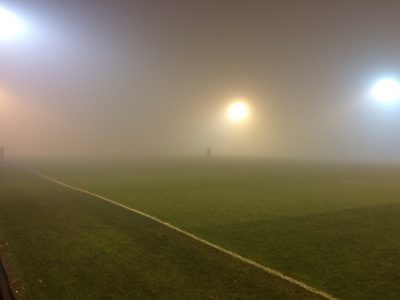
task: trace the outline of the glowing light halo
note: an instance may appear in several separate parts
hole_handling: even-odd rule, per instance
[[[383,104],[388,105],[390,105],[396,103],[400,101],[400,83],[397,79],[393,78],[383,78],[385,79],[378,80],[372,87],[370,92],[370,96],[376,101]]]
[[[26,26],[24,22],[17,16],[10,11],[5,8],[0,6],[0,40],[4,40],[11,39],[21,36],[26,30]]]
[[[240,100],[236,100],[229,105],[227,110],[226,113],[228,118],[232,121],[237,122],[241,122],[248,118],[249,114],[249,108],[247,104],[244,101]]]

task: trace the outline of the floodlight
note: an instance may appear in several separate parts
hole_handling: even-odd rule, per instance
[[[400,99],[400,82],[397,80],[393,78],[386,78],[378,81],[374,84],[371,90],[370,94],[374,100],[384,104],[392,104],[398,102]]]
[[[24,22],[17,16],[10,11],[5,8],[1,7],[0,8],[0,40],[3,40],[16,38],[22,35],[23,35],[26,30],[26,26]]]

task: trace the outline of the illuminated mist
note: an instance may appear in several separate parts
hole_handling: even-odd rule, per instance
[[[382,105],[370,97],[371,85],[381,78],[396,77],[400,74],[399,1],[320,1],[316,0],[236,1],[74,1],[34,0],[30,1],[3,1],[4,5],[25,21],[29,28],[22,37],[0,42],[0,143],[5,146],[7,155],[31,157],[75,157],[195,156],[204,155],[208,146],[215,155],[231,155],[286,158],[363,160],[400,160],[400,105]],[[252,112],[244,122],[232,122],[226,116],[226,107],[238,98],[245,99]]]

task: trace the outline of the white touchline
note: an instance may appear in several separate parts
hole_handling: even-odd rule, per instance
[[[53,178],[47,176],[33,169],[25,167],[21,167],[49,181],[60,185],[70,189],[82,192],[110,203],[152,220],[169,228],[193,239],[217,250],[228,255],[253,266],[275,276],[300,287],[308,291],[321,296],[326,299],[333,300],[337,300],[339,299],[327,293],[310,286],[305,283],[288,276],[280,272],[265,266],[231,251],[221,247],[184,230],[160,219],[138,210],[132,208],[127,206],[108,198],[92,192],[79,188],[75,187]]]

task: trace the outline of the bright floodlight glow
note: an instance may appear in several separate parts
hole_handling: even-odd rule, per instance
[[[8,10],[2,7],[0,7],[0,40],[5,39],[10,39],[15,38],[23,34],[26,28],[25,23],[18,17]]]
[[[386,104],[392,104],[400,100],[400,84],[398,80],[391,78],[388,78],[380,80],[374,84],[371,90],[371,94],[372,98],[381,103]]]
[[[249,109],[247,104],[241,101],[236,101],[229,106],[227,110],[227,115],[231,121],[239,122],[242,121],[248,117],[249,113]]]

